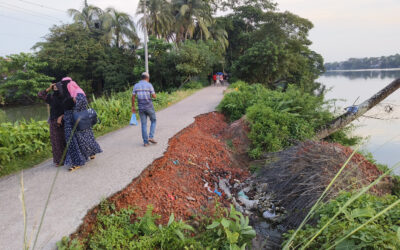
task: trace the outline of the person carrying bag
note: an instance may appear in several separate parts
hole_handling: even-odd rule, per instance
[[[69,166],[69,171],[73,171],[80,168],[82,166],[90,159],[94,159],[96,154],[101,153],[102,151],[99,145],[96,141],[91,127],[95,124],[95,120],[97,120],[95,113],[93,109],[88,109],[88,102],[84,92],[69,76],[62,79],[60,88],[62,89],[64,101],[63,102],[64,106],[65,138],[67,142],[67,153],[65,158],[64,165]]]

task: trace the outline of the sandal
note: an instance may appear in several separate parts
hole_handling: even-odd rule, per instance
[[[69,171],[72,172],[80,168],[80,166],[73,166],[69,168]]]
[[[91,161],[92,160],[96,158],[95,157],[97,156],[94,155],[90,156]]]

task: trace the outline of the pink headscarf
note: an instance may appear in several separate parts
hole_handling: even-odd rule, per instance
[[[86,96],[84,92],[79,86],[76,82],[74,82],[70,77],[66,77],[62,79],[62,81],[66,81],[68,80],[70,81],[67,86],[68,91],[70,94],[72,98],[74,98],[80,93]]]

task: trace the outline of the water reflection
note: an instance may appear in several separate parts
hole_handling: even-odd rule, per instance
[[[395,118],[400,118],[400,90],[397,90],[379,105],[367,112],[365,116],[352,123],[357,126],[354,132],[355,135],[360,135],[368,139],[364,146],[365,149],[373,153],[378,162],[392,166],[400,160],[399,151],[400,153],[400,120]],[[335,99],[344,100],[336,102],[336,107],[340,107],[341,112],[344,112],[342,108],[355,104],[359,104],[372,96],[394,80],[400,77],[400,68],[399,70],[383,71],[372,70],[364,71],[340,71],[328,72],[321,76],[318,81],[325,85],[330,91],[326,94],[327,99]],[[385,112],[385,105],[391,105],[394,111],[389,114]],[[367,117],[374,117],[379,119],[372,119]],[[400,175],[400,169],[396,172]]]
[[[47,120],[48,116],[48,114],[47,105],[43,104],[36,104],[38,105],[21,106],[11,107],[1,108],[0,111],[0,123],[7,122],[13,122],[21,120],[28,120],[32,119],[37,120]]]
[[[360,78],[363,79],[385,79],[395,79],[400,78],[400,69],[395,69],[397,70],[386,70],[382,71],[376,70],[354,71],[329,71],[324,74],[324,76],[329,77],[338,77],[340,76],[345,77],[351,80]]]

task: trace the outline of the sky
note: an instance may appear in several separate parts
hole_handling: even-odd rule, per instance
[[[400,52],[400,0],[277,0],[279,11],[289,11],[312,21],[314,26],[310,33],[310,39],[313,43],[311,48],[322,55],[326,62],[341,61],[351,58],[385,56],[392,55]],[[55,24],[68,23],[72,21],[65,11],[70,8],[79,9],[83,7],[83,0],[0,0],[0,56],[23,52],[30,52],[31,47],[37,42],[42,41],[44,36],[49,33],[49,28]],[[89,3],[103,8],[114,7],[118,10],[126,12],[134,16],[136,11],[138,0],[88,0]]]

